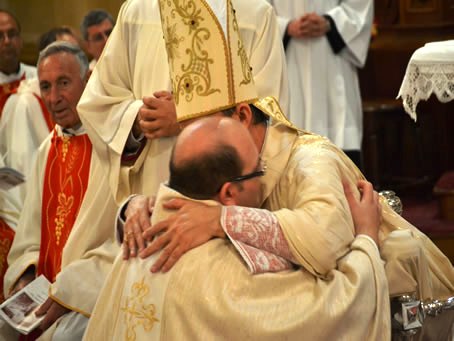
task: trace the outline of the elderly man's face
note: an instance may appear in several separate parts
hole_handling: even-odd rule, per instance
[[[21,40],[19,29],[15,21],[11,16],[4,12],[0,12],[0,61],[2,65],[9,64],[15,66],[19,64],[19,57],[22,46],[22,38]]]
[[[86,83],[85,76],[82,80],[80,73],[80,66],[75,56],[66,52],[62,52],[52,55],[42,60],[38,67],[38,75],[41,93],[43,100],[51,114],[55,122],[64,128],[68,128],[75,127],[80,124],[80,121],[76,107],[84,89]]]
[[[88,36],[87,43],[87,48],[88,52],[92,55],[94,59],[98,60],[101,55],[108,38],[111,33],[113,29],[112,23],[107,19],[106,19],[99,24],[90,26],[87,29]]]

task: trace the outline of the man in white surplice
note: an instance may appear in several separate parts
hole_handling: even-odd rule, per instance
[[[362,134],[362,111],[357,69],[364,66],[369,45],[373,15],[373,0],[326,0],[322,1],[306,0],[297,1],[285,0],[268,0],[276,10],[280,28],[286,50],[290,91],[290,119],[298,127],[326,136],[339,147],[343,149],[358,165]]]

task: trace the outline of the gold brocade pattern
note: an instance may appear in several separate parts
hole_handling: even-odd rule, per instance
[[[176,24],[172,25],[168,24],[164,25],[166,31],[164,35],[167,37],[165,41],[166,47],[167,52],[169,57],[169,62],[173,62],[175,59],[180,57],[179,51],[179,47],[180,43],[184,41],[184,37],[178,37],[178,35],[176,31]]]
[[[70,143],[70,138],[67,136],[63,136],[62,139],[63,143],[62,148],[62,158],[63,162],[65,162],[66,156],[68,152]]]
[[[203,17],[200,15],[201,11],[196,5],[195,1],[166,0],[168,1],[161,1],[161,9],[165,6],[174,7],[168,12],[173,19],[177,12],[184,24],[189,29],[188,38],[190,41],[190,47],[186,48],[185,53],[187,56],[186,60],[179,66],[179,70],[175,70],[175,76],[172,80],[172,86],[174,95],[175,103],[178,104],[180,100],[180,96],[184,96],[187,102],[191,102],[195,96],[207,96],[215,92],[220,92],[220,88],[213,89],[211,85],[211,73],[210,66],[214,63],[206,46],[206,42],[210,40],[211,35],[210,30],[202,26]],[[177,36],[175,23],[172,27],[169,23],[169,17],[164,17],[164,12],[161,12],[161,19],[164,27],[163,31],[168,53],[169,64],[173,69],[175,59],[180,59],[176,52],[180,43],[184,42],[185,38]]]
[[[256,107],[262,111],[262,112],[276,121],[282,123],[287,126],[296,130],[301,131],[291,123],[282,111],[278,102],[274,97],[269,96],[258,100],[252,103]]]
[[[58,195],[58,200],[59,206],[57,207],[57,211],[55,221],[55,228],[56,244],[58,245],[60,244],[60,240],[62,233],[63,228],[64,230],[66,218],[71,211],[72,207],[74,203],[74,196],[71,195],[67,197],[65,193],[61,192]]]
[[[175,8],[172,12],[172,17],[175,17],[175,11],[180,16],[183,22],[189,29],[189,34],[191,34],[193,30],[199,29],[200,24],[203,19],[200,8],[197,8],[195,1],[191,0],[173,0]],[[168,0],[167,2],[170,7],[170,1]]]
[[[250,52],[240,39],[241,22],[237,22],[230,0],[221,3],[213,8],[204,0],[159,0],[162,28],[167,52],[170,75],[174,99],[177,107],[177,118],[179,122],[211,114],[233,106],[242,102],[252,102],[258,98],[247,56]]]
[[[55,225],[55,230],[56,244],[59,245],[62,231],[65,227],[66,218],[70,214],[72,207],[74,203],[74,195],[67,195],[63,192],[58,193],[58,205],[56,213],[56,218],[54,219]],[[68,161],[66,168],[62,186],[61,187],[62,190],[66,188],[66,185],[72,182],[72,178],[71,174],[79,154],[79,150],[74,150],[74,152],[70,154],[70,158]],[[62,161],[66,163],[66,158],[68,153],[71,142],[70,141],[70,137],[66,136],[62,136]]]
[[[126,340],[131,341],[136,341],[136,327],[142,326],[145,332],[150,332],[153,328],[153,327],[159,320],[156,316],[156,308],[154,304],[146,304],[145,300],[150,292],[149,288],[145,283],[144,277],[139,282],[135,282],[132,286],[130,296],[127,295],[125,305],[120,309],[125,313],[126,335]]]
[[[248,57],[241,39],[239,39],[237,44],[238,48],[237,54],[240,59],[242,67],[243,80],[240,83],[240,85],[245,85],[251,83],[253,79],[252,68],[249,63]],[[230,5],[232,21],[233,25],[233,30],[238,33],[238,38],[240,35],[239,27],[233,6],[230,0]]]

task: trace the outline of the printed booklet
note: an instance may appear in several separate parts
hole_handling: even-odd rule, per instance
[[[47,300],[50,283],[45,276],[41,275],[0,305],[0,317],[12,327],[21,333],[26,335],[36,328],[41,322],[45,315],[36,318],[35,311]]]

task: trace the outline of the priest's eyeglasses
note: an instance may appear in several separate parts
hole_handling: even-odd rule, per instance
[[[258,167],[256,168],[259,170],[256,170],[250,173],[233,178],[228,181],[229,182],[240,182],[251,179],[257,177],[265,176],[267,167],[265,162],[263,160],[259,159]]]
[[[225,183],[232,182],[240,182],[248,180],[257,177],[265,176],[267,167],[265,162],[261,159],[259,159],[258,164],[255,171],[252,172],[247,174],[232,178],[226,181]],[[220,192],[224,184],[223,184],[217,189],[216,193]]]

